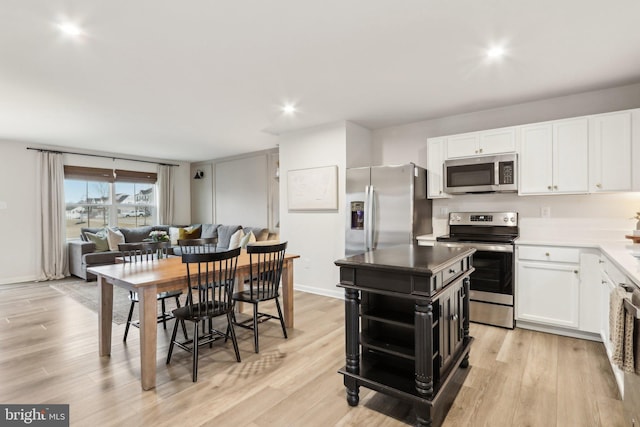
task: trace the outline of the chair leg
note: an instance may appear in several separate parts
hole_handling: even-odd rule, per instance
[[[197,382],[198,355],[198,321],[194,322],[194,328],[193,351],[193,370],[192,374],[193,382]]]
[[[170,342],[170,347],[169,347],[167,359],[166,364],[169,364],[171,359],[172,354],[177,333],[178,324],[176,320],[176,322],[174,326]]]
[[[253,304],[253,319],[254,337],[254,341],[255,353],[259,353],[258,332],[258,304]]]
[[[166,308],[165,299],[163,298],[162,297],[161,302],[162,317],[163,329],[167,330],[166,329]]]
[[[131,324],[131,321],[135,305],[135,301],[132,301],[130,307],[126,324],[125,329],[123,340],[125,343],[127,338],[129,329]]]
[[[180,319],[180,324],[181,322],[182,330],[186,341],[187,339],[188,341],[188,336],[186,326],[184,320]],[[176,308],[180,308],[181,306],[179,296],[177,296],[175,297],[176,301]],[[176,323],[178,320],[179,319],[176,319]]]
[[[228,323],[227,334],[230,334],[234,348],[235,353],[237,362],[241,362],[238,344],[237,340],[233,326],[232,319],[232,315],[231,313],[227,313],[227,314]],[[225,336],[225,342],[227,338]]]
[[[284,322],[282,311],[280,306],[278,298],[275,299],[276,306],[279,316],[280,323],[283,331],[284,338],[287,339],[287,333],[286,328]]]

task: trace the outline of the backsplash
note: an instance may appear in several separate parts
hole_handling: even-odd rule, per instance
[[[640,208],[640,193],[613,193],[609,194],[533,196],[519,196],[515,194],[480,194],[455,196],[449,199],[434,199],[433,210],[433,221],[434,235],[447,234],[448,212],[487,211],[514,211],[519,213],[521,239],[530,238],[540,239],[544,237],[559,239],[580,237],[586,240],[625,240],[624,234],[630,234],[636,225],[636,220],[632,218]],[[550,213],[548,218],[541,218],[543,208],[547,208]]]

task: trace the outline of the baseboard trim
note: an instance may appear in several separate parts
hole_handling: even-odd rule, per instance
[[[328,290],[323,288],[319,288],[315,287],[296,284],[294,284],[294,290],[315,294],[328,297],[340,299],[344,299],[344,292],[338,289],[334,290]]]
[[[602,342],[600,335],[593,333],[553,326],[539,324],[516,320],[516,327],[519,328],[532,330],[559,335],[582,339],[600,342]]]
[[[0,279],[0,285],[12,284],[19,283],[28,282],[32,282],[36,281],[40,277],[33,275],[35,276],[27,276],[8,278],[4,279]]]

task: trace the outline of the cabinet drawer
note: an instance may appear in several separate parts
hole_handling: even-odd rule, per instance
[[[553,262],[574,263],[579,263],[580,259],[580,250],[576,248],[552,247],[540,246],[518,246],[518,260],[524,260],[547,261]]]

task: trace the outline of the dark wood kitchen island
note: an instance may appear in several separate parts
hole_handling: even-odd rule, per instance
[[[404,245],[369,252],[336,261],[336,265],[340,267],[340,287],[345,288],[346,365],[338,371],[344,376],[348,405],[358,405],[360,385],[411,403],[416,411],[417,426],[441,425],[467,374],[469,352],[473,338],[469,336],[469,276],[473,271],[472,256],[476,249]]]

